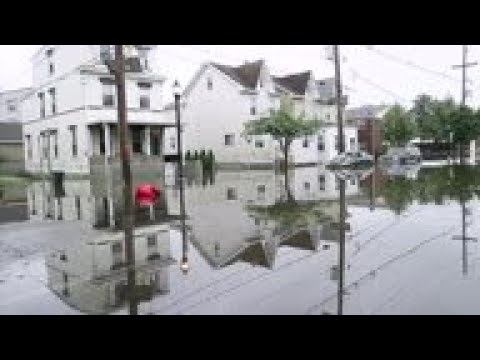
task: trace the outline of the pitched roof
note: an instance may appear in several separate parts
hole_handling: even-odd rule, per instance
[[[5,141],[9,142],[16,141],[22,142],[23,141],[22,136],[22,124],[18,123],[0,123],[0,142],[4,142]]]
[[[289,90],[296,95],[305,95],[308,83],[312,75],[310,71],[300,73],[292,74],[282,77],[273,77],[273,80],[279,85]]]
[[[389,108],[388,107],[387,105],[366,105],[364,106],[350,109],[346,111],[346,118],[349,119],[356,119],[375,118],[380,117],[382,112]]]
[[[260,242],[256,242],[244,249],[241,253],[237,255],[225,264],[222,266],[229,266],[237,262],[245,262],[250,264],[254,266],[260,266],[271,269],[273,268],[273,261],[272,254],[269,254],[266,248]]]
[[[243,86],[249,89],[255,89],[257,85],[260,74],[261,69],[264,64],[264,60],[260,60],[253,62],[247,62],[242,65],[235,67],[213,63],[212,65]]]

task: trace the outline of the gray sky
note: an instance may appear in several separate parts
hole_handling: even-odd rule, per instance
[[[341,45],[341,54],[344,59],[342,65],[342,73],[349,97],[351,106],[370,104],[399,102],[406,105],[418,94],[424,92],[437,97],[453,96],[456,100],[460,100],[461,82],[461,70],[452,70],[451,65],[461,63],[461,45],[375,45],[371,51],[366,46],[356,45]],[[157,70],[168,78],[167,95],[172,81],[176,78],[185,86],[203,61],[211,60],[232,65],[241,63],[245,60],[265,59],[271,70],[275,74],[313,70],[317,78],[333,76],[333,64],[326,59],[325,45],[159,45],[155,53]],[[0,56],[2,63],[0,70],[0,91],[30,85],[31,81],[30,57],[40,45],[0,45]],[[472,105],[480,104],[480,83],[475,79],[480,78],[480,65],[468,70],[468,75],[472,83],[467,88],[473,89],[472,96],[466,101]],[[469,61],[480,61],[480,46],[469,46]]]

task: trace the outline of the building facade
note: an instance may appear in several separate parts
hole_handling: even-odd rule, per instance
[[[63,172],[69,174],[88,174],[92,160],[107,161],[118,161],[119,155],[118,123],[116,89],[113,76],[106,64],[112,56],[111,45],[45,45],[32,57],[33,73],[33,88],[22,98],[22,117],[24,121],[25,167],[27,172],[36,173]],[[165,117],[162,89],[165,79],[150,66],[153,46],[139,46],[138,52],[129,59],[138,60],[138,69],[134,72],[126,72],[127,116],[133,161],[147,157],[156,157],[159,161],[163,160],[163,141],[165,128],[173,125],[173,119]]]
[[[383,105],[378,105],[376,106],[370,105],[357,108],[347,109],[346,116],[348,120],[357,124],[358,130],[358,139],[359,149],[365,151],[372,155],[378,156],[382,152],[384,139],[384,134],[383,117],[390,107]]]
[[[22,120],[20,106],[20,100],[29,89],[27,88],[24,88],[15,90],[2,92],[0,94],[0,171],[17,170],[23,170],[24,166],[24,155],[22,129]]]
[[[334,92],[334,82],[330,79],[315,81],[312,72],[307,72],[279,77],[272,76],[265,62],[261,60],[234,67],[213,63],[203,64],[186,88],[183,95],[182,122],[184,126],[185,151],[212,151],[218,164],[271,164],[284,158],[279,144],[269,136],[243,136],[244,125],[247,121],[269,115],[271,110],[279,110],[281,96],[287,96],[293,100],[295,113],[299,114],[304,112],[307,117],[320,119],[322,126],[317,134],[301,139],[295,139],[291,146],[291,162],[298,165],[325,163],[338,154],[335,137],[337,113]],[[345,122],[345,136],[346,150],[357,149],[357,132],[355,127]],[[166,138],[171,146],[166,148],[166,152],[175,152],[175,129],[168,129]]]

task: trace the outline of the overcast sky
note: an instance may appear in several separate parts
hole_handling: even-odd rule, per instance
[[[462,50],[460,45],[377,45],[371,47],[356,45],[342,45],[340,49],[342,57],[342,75],[351,106],[397,102],[407,105],[417,94],[427,93],[440,98],[450,95],[459,101],[461,90],[461,70],[452,70],[451,65],[461,63]],[[265,59],[273,74],[312,70],[317,78],[333,76],[333,64],[326,59],[325,45],[159,45],[155,53],[157,70],[168,78],[168,88],[176,77],[185,86],[203,61],[211,60],[226,64],[235,65],[247,60]],[[0,45],[0,56],[2,64],[0,68],[0,91],[30,85],[32,77],[30,63],[31,56],[40,45]],[[473,82],[466,87],[472,90],[472,96],[466,101],[473,106],[480,103],[480,66],[468,69],[468,77]],[[469,61],[476,61],[480,59],[480,46],[469,46]]]

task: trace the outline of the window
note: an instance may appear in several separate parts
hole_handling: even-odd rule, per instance
[[[155,235],[149,235],[147,238],[147,246],[150,247],[155,247],[157,244],[157,239]]]
[[[72,147],[72,156],[75,157],[78,155],[77,140],[77,126],[75,125],[71,125],[73,126],[69,126],[70,131],[71,135]]]
[[[318,142],[317,147],[318,151],[323,151],[325,150],[325,146],[324,137],[323,135],[319,135],[318,138]]]
[[[306,136],[303,141],[303,146],[304,148],[308,148],[309,146],[309,140]]]
[[[31,137],[30,135],[26,135],[25,138],[27,153],[27,157],[28,159],[32,159],[32,148]]]
[[[14,100],[8,100],[7,103],[7,108],[8,112],[15,112],[17,108],[16,109],[16,104]]]
[[[256,140],[255,143],[255,147],[258,148],[264,148],[264,141],[262,140]]]
[[[58,158],[58,132],[56,131],[52,131],[51,137],[52,137],[53,144],[54,156],[56,158]]]
[[[45,53],[46,55],[46,57],[51,58],[53,56],[54,50],[53,48],[49,48],[51,49],[47,49]]]
[[[40,102],[40,116],[41,118],[45,118],[45,94],[43,93],[39,93],[38,95]]]
[[[350,138],[350,150],[353,151],[355,150],[355,138]]]
[[[335,190],[339,190],[340,188],[340,182],[339,178],[336,177],[335,180],[336,184],[335,185]]]
[[[50,62],[52,63],[49,63],[49,74],[52,75],[53,75],[55,71],[55,67],[54,63]]]
[[[103,83],[103,106],[110,107],[111,107],[115,106],[114,89],[114,88],[113,84],[109,83]]]
[[[112,248],[112,253],[121,253],[122,251],[122,244],[119,242],[112,244],[111,250]]]
[[[225,136],[225,146],[234,146],[234,134],[228,134],[226,135]]]
[[[257,187],[257,200],[264,200],[265,198],[266,186],[264,185],[260,185],[258,186]]]
[[[141,95],[140,98],[140,108],[143,109],[150,109],[150,96],[148,95]]]
[[[326,117],[326,121],[329,121],[330,119],[330,114],[326,114],[325,119]]]
[[[237,196],[236,189],[234,188],[228,188],[227,191],[227,200],[237,200]]]
[[[209,90],[213,90],[213,83],[211,78],[208,78],[207,81],[207,89]]]
[[[32,203],[31,210],[31,215],[36,215],[37,211],[36,213],[36,199],[35,194],[36,193],[32,192],[31,201],[32,201],[31,205]]]
[[[81,220],[81,201],[80,196],[76,195],[75,198],[75,206],[77,214],[77,219],[80,220]]]
[[[335,135],[335,150],[337,151],[339,150],[339,146],[338,135]]]
[[[350,181],[350,183],[353,187],[356,183],[356,182],[355,178],[352,178]]]
[[[170,139],[170,146],[172,150],[173,148],[173,151],[176,147],[176,140],[175,136],[171,136]]]
[[[255,106],[251,106],[250,110],[250,114],[252,115],[256,115],[256,108]]]
[[[310,189],[310,183],[309,182],[305,182],[304,185],[304,189],[307,191],[311,190]]]
[[[59,198],[58,201],[58,211],[57,220],[63,220],[63,205],[62,198]]]
[[[49,91],[50,96],[51,100],[51,110],[52,114],[55,114],[56,112],[56,93],[55,88],[50,88]]]
[[[319,175],[318,179],[319,181],[319,187],[321,191],[324,191],[325,189],[325,175]]]
[[[143,109],[149,109],[150,107],[150,90],[152,86],[153,85],[149,82],[138,82],[137,84],[139,89],[140,97],[140,108]]]
[[[139,154],[142,153],[142,142],[143,144],[142,137],[142,131],[141,127],[134,126],[133,125],[131,129],[132,143],[132,149],[133,153]]]

